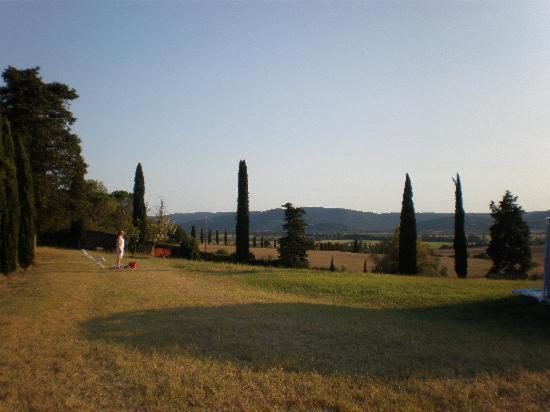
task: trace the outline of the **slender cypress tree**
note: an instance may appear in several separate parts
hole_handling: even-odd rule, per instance
[[[205,235],[204,230],[205,229],[201,228],[200,235],[200,242],[201,244],[205,243]]]
[[[333,272],[337,269],[336,268],[334,264],[334,256],[333,258],[332,256],[330,265],[329,270]]]
[[[16,270],[18,258],[18,248],[19,218],[20,212],[19,197],[17,187],[17,176],[14,144],[9,123],[5,117],[0,116],[0,147],[1,145],[0,156],[1,168],[3,176],[3,181],[1,186],[3,201],[3,207],[0,213],[2,214],[0,232],[0,273],[8,274]]]
[[[243,262],[248,260],[250,255],[249,248],[249,201],[247,168],[245,160],[241,160],[239,164],[238,181],[238,196],[237,205],[236,228],[236,257],[238,261]]]
[[[454,233],[454,240],[453,245],[455,257],[454,261],[455,265],[455,272],[459,278],[467,278],[467,241],[465,231],[465,212],[463,207],[463,203],[461,181],[459,174],[457,172],[456,181],[454,178],[453,180],[455,184],[455,210]]]
[[[196,239],[196,229],[194,225],[192,225],[191,230],[191,236],[192,236],[195,241]]]
[[[35,255],[35,199],[32,174],[29,158],[21,135],[15,135],[15,146],[18,189],[20,209],[18,257],[19,265],[26,269],[33,263]]]
[[[224,233],[224,245],[228,246],[226,245],[228,245],[228,238],[227,231],[225,228]]]
[[[208,244],[211,244],[212,242],[212,233],[211,229],[208,229],[208,233],[207,238]]]
[[[415,212],[413,200],[413,194],[411,180],[407,172],[405,183],[400,220],[399,235],[399,256],[398,273],[412,275],[417,274],[416,247],[417,234],[416,227]]]
[[[364,260],[363,273],[367,273],[367,261],[366,259]]]
[[[219,245],[220,241],[219,235],[219,231],[217,229],[215,232],[215,239],[216,245]]]
[[[133,226],[138,228],[140,236],[140,246],[143,247],[147,237],[147,223],[146,208],[144,199],[145,189],[144,177],[141,163],[138,163],[135,173],[133,196]]]
[[[253,239],[252,243],[254,248],[258,247],[257,246],[257,238],[255,234],[253,235]]]

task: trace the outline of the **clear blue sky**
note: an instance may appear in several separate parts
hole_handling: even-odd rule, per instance
[[[40,65],[44,81],[61,81],[77,89],[81,97],[71,107],[78,119],[75,129],[82,139],[89,177],[103,181],[109,189],[132,189],[135,165],[143,162],[148,204],[154,208],[162,197],[171,212],[235,210],[238,160],[247,159],[252,210],[270,209],[288,201],[304,206],[344,207],[368,211],[400,211],[405,171],[411,174],[417,211],[453,211],[452,175],[461,172],[466,211],[487,211],[489,202],[500,198],[507,188],[518,195],[526,210],[547,210],[550,206],[550,2],[459,2],[353,2],[0,2],[0,65],[22,68]]]

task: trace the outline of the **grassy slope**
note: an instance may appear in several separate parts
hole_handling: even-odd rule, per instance
[[[28,274],[0,283],[0,409],[181,409],[185,408],[274,409],[299,408],[344,409],[520,409],[543,409],[550,400],[550,333],[547,329],[549,309],[509,294],[512,289],[538,285],[532,282],[405,278],[381,275],[329,274],[312,271],[297,272],[170,260],[138,260],[139,271],[99,271],[78,252],[41,248],[37,266]]]

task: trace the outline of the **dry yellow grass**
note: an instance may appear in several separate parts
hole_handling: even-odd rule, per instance
[[[390,276],[329,274],[310,271],[289,271],[178,260],[138,259],[139,270],[99,270],[78,251],[40,248],[37,265],[29,273],[0,280],[0,410],[183,410],[187,409],[270,410],[301,409],[346,410],[542,410],[550,403],[550,359],[545,309],[525,300],[509,297],[510,289],[529,286],[532,282],[438,279],[407,279]]]

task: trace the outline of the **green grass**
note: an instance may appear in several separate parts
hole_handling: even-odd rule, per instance
[[[550,400],[550,332],[547,326],[550,309],[526,299],[510,295],[513,288],[538,287],[540,283],[402,277],[385,275],[339,274],[315,271],[268,270],[264,268],[177,260],[139,259],[137,271],[98,270],[77,251],[39,249],[38,264],[28,273],[0,282],[0,410],[54,409],[133,410],[233,409],[246,410],[318,409],[329,410],[503,410],[545,410]]]

